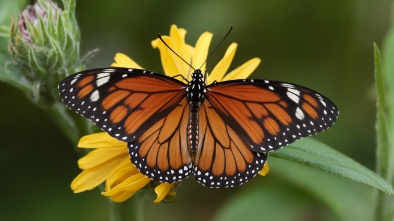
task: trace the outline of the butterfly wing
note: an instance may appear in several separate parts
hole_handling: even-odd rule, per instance
[[[141,173],[156,181],[172,183],[184,179],[190,175],[190,171],[192,166],[191,162],[191,158],[187,148],[186,130],[188,121],[189,107],[186,97],[179,102],[179,103],[170,113],[158,121],[134,141],[128,143],[131,160]]]
[[[124,68],[97,69],[87,70],[68,77],[59,84],[60,95],[64,103],[71,109],[87,118],[112,136],[122,141],[134,141],[146,131],[176,108],[184,96],[186,85],[179,81],[163,75],[143,70]]]
[[[235,80],[208,85],[206,99],[213,110],[214,109],[223,120],[245,143],[251,150],[261,153],[276,150],[297,140],[303,137],[309,136],[329,128],[336,120],[339,112],[335,104],[327,98],[315,91],[298,85],[275,81],[261,80]]]
[[[252,178],[261,170],[265,163],[267,158],[267,154],[254,152],[243,142],[241,138],[219,115],[211,106],[208,100],[204,100],[200,106],[199,127],[199,145],[194,163],[193,175],[198,182],[208,187],[230,187],[240,185]]]
[[[112,136],[123,141],[127,141],[131,160],[141,173],[156,181],[167,182],[174,182],[185,178],[190,175],[191,161],[186,144],[186,132],[188,116],[188,103],[185,97],[185,85],[181,82],[166,76],[144,70],[121,68],[110,68],[106,69],[94,69],[78,73],[67,78],[59,84],[59,91],[64,103],[73,110],[89,119]]]

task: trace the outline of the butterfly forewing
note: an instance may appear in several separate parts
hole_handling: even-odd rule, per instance
[[[214,84],[207,87],[207,99],[212,107],[220,116],[241,138],[251,150],[262,153],[275,150],[287,145],[303,137],[309,136],[329,128],[334,122],[338,115],[338,110],[334,103],[327,98],[313,90],[300,86],[283,82],[263,80],[235,80]]]
[[[122,68],[110,68],[106,69],[95,69],[81,72],[64,79],[59,85],[60,95],[66,105],[73,110],[89,119],[112,136],[123,141],[131,141],[142,135],[145,131],[158,121],[169,114],[178,104],[184,96],[185,85],[181,82],[172,78],[152,72],[143,70]]]

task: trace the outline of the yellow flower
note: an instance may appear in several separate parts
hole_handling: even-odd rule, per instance
[[[83,170],[72,182],[71,187],[75,193],[93,189],[105,181],[105,190],[102,195],[110,197],[110,199],[116,202],[121,202],[126,200],[132,196],[138,191],[151,183],[156,183],[155,191],[157,196],[155,203],[162,201],[164,198],[171,199],[175,198],[175,184],[154,182],[149,178],[140,173],[136,167],[131,163],[128,152],[127,143],[116,140],[105,133],[98,133],[82,137],[78,145],[81,148],[96,148],[78,161],[79,167]],[[172,24],[169,36],[162,36],[163,40],[177,53],[184,59],[190,62],[191,66],[205,70],[205,61],[208,55],[209,47],[212,37],[211,33],[206,32],[201,35],[194,47],[185,43],[186,30]],[[247,78],[257,67],[260,62],[260,58],[253,58],[231,72],[227,73],[229,67],[236,52],[237,44],[233,42],[228,48],[225,54],[209,75],[207,79],[208,84],[218,81]],[[165,74],[169,76],[175,76],[181,74],[187,79],[191,79],[191,74],[193,71],[190,67],[166,47],[160,39],[152,40],[152,46],[159,49],[161,60]],[[121,53],[117,53],[115,57],[115,62],[111,66],[118,67],[123,67],[144,69],[130,58]],[[268,172],[268,162],[258,174],[265,176]]]
[[[113,138],[106,133],[102,132],[89,135],[82,137],[78,143],[78,147],[83,148],[96,148],[78,161],[79,167],[83,170],[72,182],[71,187],[75,193],[77,193],[92,189],[96,187],[100,184],[106,181],[105,192],[101,193],[105,196],[109,196],[114,202],[123,202],[135,194],[139,190],[149,184],[152,180],[141,174],[135,166],[131,162],[129,158],[126,142],[122,142]],[[155,202],[159,202],[164,199],[167,195],[174,196],[176,192],[172,190],[174,184],[160,183],[155,189],[157,196]]]
[[[212,38],[212,34],[208,32],[204,32],[198,39],[195,48],[185,43],[186,30],[185,30],[174,25],[172,25],[170,31],[170,36],[162,36],[163,40],[178,54],[187,61],[190,61],[191,66],[206,71],[205,64],[200,68],[200,67],[206,60],[208,54],[210,42]],[[244,79],[250,76],[251,73],[256,69],[260,62],[260,58],[254,58],[248,61],[241,66],[226,74],[235,54],[237,46],[237,43],[232,43],[228,48],[225,54],[209,75],[207,79],[207,84],[211,84],[215,81],[225,81],[235,79]],[[182,74],[189,80],[191,80],[191,75],[193,71],[187,64],[180,59],[163,44],[160,39],[152,40],[152,46],[160,50],[161,59],[165,75],[172,76]]]

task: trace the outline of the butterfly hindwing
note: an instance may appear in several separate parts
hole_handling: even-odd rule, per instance
[[[190,171],[192,166],[191,162],[191,158],[187,148],[186,131],[188,121],[189,107],[186,97],[179,102],[179,103],[170,113],[160,120],[155,123],[139,137],[134,141],[128,143],[129,153],[133,164],[145,175],[154,180],[162,182],[167,182],[172,183],[184,179],[190,175]]]
[[[267,158],[267,154],[254,152],[249,148],[235,132],[218,114],[210,105],[208,101],[204,100],[200,107],[199,126],[199,132],[200,136],[199,145],[195,159],[193,171],[193,175],[198,182],[208,187],[228,187],[240,185],[246,182],[255,176],[263,167]]]
[[[124,68],[104,68],[84,71],[70,76],[59,83],[59,91],[64,103],[71,109],[87,118],[112,136],[122,141],[130,141],[134,140],[138,137],[152,125],[164,117],[176,107],[179,101],[183,98],[186,85],[179,81],[163,75],[143,70]]]
[[[324,130],[331,126],[338,116],[338,110],[334,103],[327,98],[313,90],[300,86],[283,82],[263,80],[235,80],[209,85],[207,88],[207,99],[212,107],[222,118],[241,138],[253,151],[262,153],[276,150],[293,142],[303,137],[309,136]]]

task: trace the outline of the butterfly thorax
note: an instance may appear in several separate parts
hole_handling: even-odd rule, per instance
[[[188,149],[193,159],[197,150],[199,138],[199,127],[198,129],[199,121],[199,111],[201,103],[205,97],[206,90],[206,86],[203,80],[203,76],[201,70],[197,69],[192,75],[192,80],[188,84],[186,89],[187,97],[189,104],[189,115],[187,131],[188,136],[187,137]]]
[[[204,99],[206,91],[206,86],[203,80],[203,76],[200,69],[196,69],[192,75],[192,79],[188,84],[186,89],[187,97],[188,100],[190,105],[195,107],[199,106],[199,103]]]

